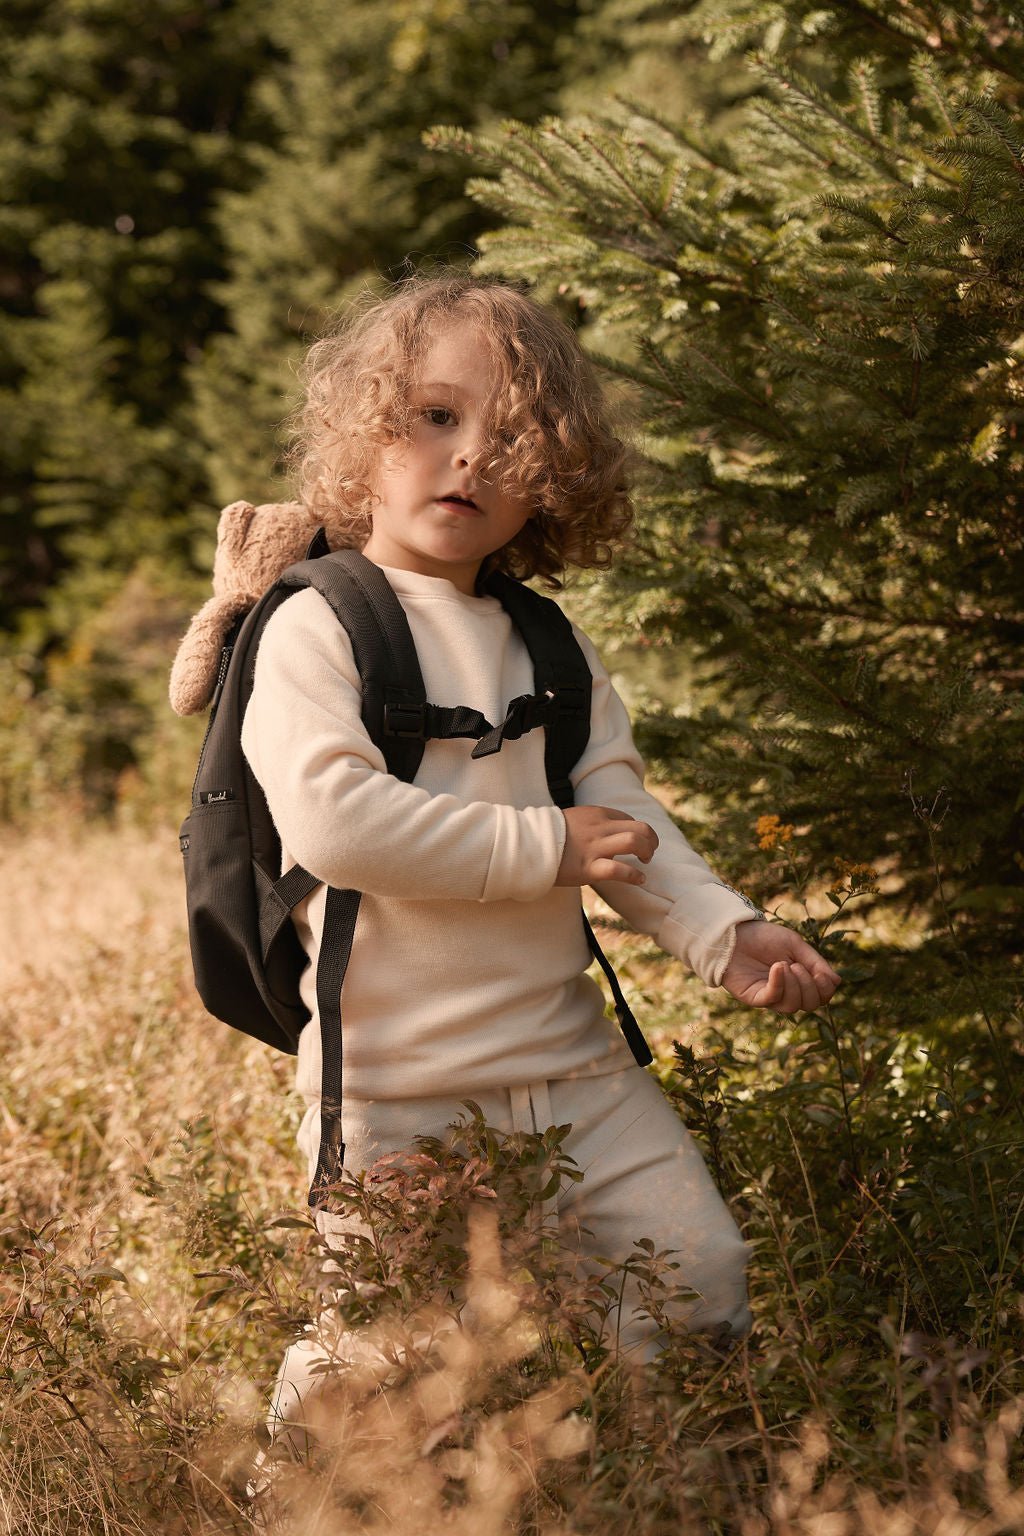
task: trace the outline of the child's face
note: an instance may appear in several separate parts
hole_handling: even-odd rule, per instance
[[[529,498],[510,496],[482,479],[475,468],[483,444],[483,411],[495,382],[495,363],[485,339],[473,322],[454,320],[440,329],[424,351],[409,398],[415,415],[410,439],[395,444],[382,454],[374,488],[379,498],[373,509],[371,534],[363,552],[378,564],[449,579],[460,591],[472,595],[481,562],[516,536],[533,512]]]

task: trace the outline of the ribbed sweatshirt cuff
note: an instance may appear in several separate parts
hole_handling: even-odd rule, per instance
[[[737,925],[744,921],[760,919],[763,915],[750,900],[722,883],[703,884],[673,905],[654,936],[661,947],[684,962],[706,985],[718,987],[733,955]]]

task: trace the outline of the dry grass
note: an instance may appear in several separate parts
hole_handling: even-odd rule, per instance
[[[191,986],[175,834],[72,827],[0,842],[0,880],[17,895],[5,913],[0,968],[5,1055],[2,1103],[6,1143],[2,1174],[6,1209],[40,1220],[68,1215],[97,1222],[130,1200],[133,1181],[177,1140],[183,1123],[206,1116],[237,1166],[250,1166],[273,1198],[291,1198],[289,1155],[283,1158],[278,1181],[252,1139],[269,1131],[282,1150],[289,1146],[289,1105],[278,1094],[289,1078],[288,1065],[205,1017]]]
[[[242,1494],[264,1400],[283,1346],[312,1308],[320,1257],[308,1235],[269,1224],[301,1202],[288,1062],[206,1020],[192,994],[185,949],[175,834],[65,826],[0,841],[0,874],[9,893],[0,953],[3,1145],[4,1345],[0,1375],[0,1531],[21,1536],[235,1532],[251,1529]],[[726,1358],[675,1338],[660,1368],[630,1376],[593,1350],[584,1370],[564,1324],[572,1296],[557,1287],[557,1255],[515,1255],[480,1208],[468,1234],[468,1319],[458,1331],[434,1329],[429,1347],[415,1344],[456,1280],[449,1254],[406,1303],[383,1306],[374,1337],[414,1342],[388,1371],[337,1373],[324,1393],[318,1455],[277,1475],[276,1528],[295,1536],[444,1529],[458,1536],[734,1533],[738,1536],[1005,1536],[1024,1531],[1024,1495],[1019,1484],[1022,1309],[1014,1216],[999,1185],[1001,1272],[976,1286],[973,1314],[937,1271],[925,1277],[947,1311],[943,1334],[913,1333],[915,1269],[885,1255],[898,1208],[877,1178],[867,1199],[852,1193],[830,1212],[815,1169],[800,1183],[815,1148],[793,1143],[798,1153],[769,1180],[755,1161],[733,1193],[760,1249],[753,1276],[757,1329],[749,1346]],[[739,1080],[728,1123],[752,1156],[766,1112],[751,1078]],[[689,1026],[701,1023],[708,1005],[695,991],[676,987],[675,1007],[693,997]],[[867,1300],[893,1290],[888,1319],[866,1317]],[[633,964],[643,986],[654,990],[656,973],[642,948]],[[776,1100],[772,1125],[794,1113],[791,1100]],[[984,1331],[987,1355],[971,1344]]]

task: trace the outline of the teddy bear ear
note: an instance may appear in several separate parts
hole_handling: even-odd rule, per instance
[[[217,540],[218,552],[223,551],[229,555],[236,555],[240,553],[246,541],[252,521],[256,514],[254,505],[244,500],[239,500],[223,508],[218,521]]]

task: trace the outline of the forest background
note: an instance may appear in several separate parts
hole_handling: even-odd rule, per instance
[[[576,1412],[590,1439],[515,1443],[510,1404],[576,1380],[553,1320],[542,1365],[503,1357],[465,1399],[458,1434],[478,1473],[451,1475],[443,1436],[420,1458],[445,1521],[472,1505],[485,1436],[501,1433],[530,1476],[505,1480],[520,1528],[667,1530],[930,1530],[962,1513],[984,1531],[1024,1530],[1018,1454],[1024,1348],[1020,922],[1022,902],[1021,511],[1024,33],[1014,4],[915,0],[545,0],[306,0],[1,0],[0,323],[0,805],[7,890],[4,1242],[13,1263],[3,1416],[7,1528],[126,1529],[236,1529],[241,1486],[222,1434],[259,1413],[224,1394],[241,1371],[266,1386],[276,1350],[303,1307],[295,1236],[265,1226],[295,1198],[280,1104],[287,1066],[207,1028],[189,993],[174,855],[202,725],[169,714],[165,678],[177,640],[208,588],[218,507],[284,496],[281,432],[303,346],[349,297],[411,269],[448,261],[529,280],[598,357],[636,455],[638,538],[610,571],[573,585],[566,597],[621,678],[658,788],[721,872],[824,948],[845,975],[841,995],[819,1016],[781,1021],[745,1014],[665,969],[652,948],[609,931],[673,1092],[754,1244],[755,1332],[750,1351],[723,1364],[677,1339],[635,1434],[636,1402],[593,1354]],[[384,1289],[396,1315],[424,1301],[401,1254]],[[346,1489],[351,1529],[376,1529],[364,1490]],[[526,1303],[544,1313],[539,1259]]]

